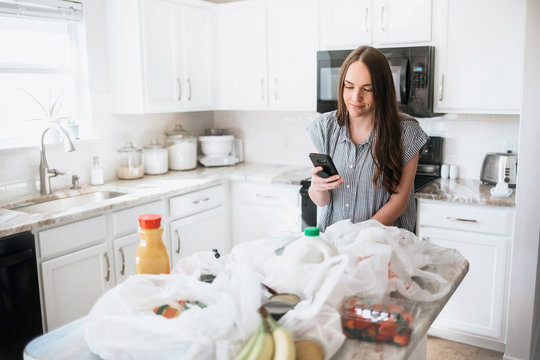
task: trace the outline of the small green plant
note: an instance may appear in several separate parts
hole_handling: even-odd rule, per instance
[[[58,122],[64,119],[71,119],[74,125],[75,120],[69,116],[58,117],[59,112],[62,107],[62,102],[60,96],[53,98],[52,92],[49,92],[49,97],[47,107],[40,102],[39,100],[28,91],[22,88],[18,88],[28,95],[38,104],[44,115],[44,118],[33,118],[28,120],[33,121],[37,121]]]

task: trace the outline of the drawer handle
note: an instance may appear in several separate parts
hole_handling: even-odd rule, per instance
[[[108,255],[108,253],[104,253],[104,255],[107,265],[107,272],[105,277],[105,281],[108,282],[109,282],[110,278],[110,265]]]
[[[210,200],[210,198],[206,197],[201,199],[196,200],[195,199],[192,203],[196,205],[203,203]]]
[[[176,230],[175,231],[177,238],[177,249],[174,251],[178,254],[180,254],[180,250],[181,244],[180,236],[178,232],[178,229]]]
[[[121,272],[120,270],[120,275],[122,275],[123,276],[125,272],[125,257],[124,255],[123,248],[122,246],[119,250],[119,251],[121,255],[122,263]]]
[[[267,195],[259,194],[257,192],[256,197],[264,199],[278,199],[278,197],[276,196],[271,195]]]
[[[453,221],[466,222],[475,223],[478,221],[475,219],[468,219],[462,218],[450,217],[446,217],[446,219]]]

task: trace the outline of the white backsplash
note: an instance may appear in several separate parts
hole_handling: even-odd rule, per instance
[[[166,130],[179,121],[190,132],[198,135],[203,133],[205,128],[228,128],[235,136],[244,140],[244,151],[245,161],[252,162],[308,166],[310,162],[307,155],[312,149],[311,142],[305,129],[317,114],[313,112],[259,111],[225,111],[147,115],[110,115],[107,93],[93,93],[95,140],[76,141],[77,151],[65,154],[59,144],[47,145],[47,155],[50,167],[66,173],[50,180],[54,190],[71,186],[71,177],[74,173],[80,176],[82,184],[88,184],[91,162],[94,154],[100,157],[106,180],[116,179],[116,149],[128,140],[138,147],[146,146],[154,137],[164,143]],[[519,125],[519,115],[482,115],[461,114],[429,119],[419,119],[421,125],[428,135],[444,137],[444,162],[458,165],[460,178],[478,179],[484,155],[488,152],[499,152],[517,148]],[[6,202],[24,195],[37,194],[39,190],[39,148],[0,150],[0,202]]]

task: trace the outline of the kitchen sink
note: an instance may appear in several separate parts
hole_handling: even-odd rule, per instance
[[[42,214],[62,212],[75,207],[84,206],[103,201],[124,195],[126,195],[126,193],[111,191],[97,191],[95,192],[71,196],[69,197],[53,199],[38,203],[29,205],[24,205],[16,207],[11,207],[10,210],[13,210],[28,213],[38,213]]]

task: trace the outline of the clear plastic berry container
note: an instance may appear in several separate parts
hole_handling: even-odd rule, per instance
[[[415,318],[418,316],[418,308],[415,302],[404,299],[394,298],[386,296],[380,301],[376,302],[370,299],[353,296],[345,298],[340,311],[342,327],[343,333],[348,337],[360,340],[391,343],[400,346],[405,346],[409,343]]]

